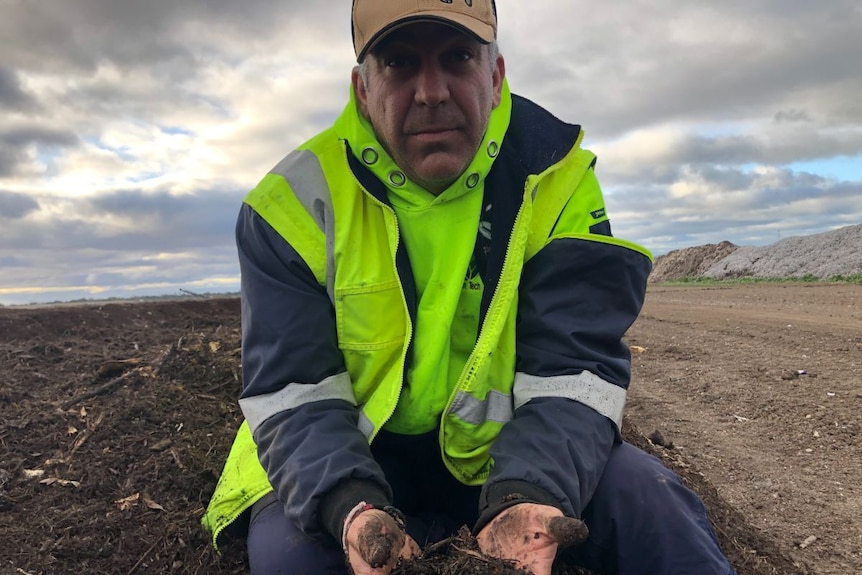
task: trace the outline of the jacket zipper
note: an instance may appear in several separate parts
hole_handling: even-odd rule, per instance
[[[479,332],[476,344],[467,361],[451,394],[441,417],[439,440],[444,461],[449,469],[455,473],[443,448],[446,416],[449,412],[453,403],[459,392],[463,390],[470,379],[469,372],[473,366],[486,359],[476,357],[483,345],[483,339],[489,331],[488,323],[492,321],[505,321],[507,318],[498,318],[497,309],[500,304],[501,290],[511,282],[512,269],[511,269],[512,247],[517,235],[524,235],[523,224],[524,214],[528,202],[525,195],[509,236],[501,270],[501,274]],[[533,193],[538,185],[538,181],[530,188]]]

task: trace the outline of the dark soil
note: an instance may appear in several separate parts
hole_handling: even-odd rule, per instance
[[[239,574],[248,572],[242,542],[226,540],[221,557],[213,551],[199,521],[211,495],[241,417],[236,401],[240,383],[240,327],[238,298],[215,298],[0,309],[0,511],[0,575],[157,574]],[[624,432],[628,440],[664,458],[705,500],[723,546],[741,575],[802,574],[810,571],[796,565],[764,533],[752,527],[741,510],[733,509],[721,498],[709,479],[677,451],[654,445],[628,420]],[[462,533],[461,537],[427,550],[421,561],[401,566],[398,575],[516,573],[506,565],[485,558]],[[558,573],[576,575],[577,570],[558,565]]]
[[[435,544],[428,546],[418,558],[401,562],[394,570],[392,575],[529,575],[526,571],[516,568],[509,562],[481,554],[477,543],[466,526],[456,535]]]

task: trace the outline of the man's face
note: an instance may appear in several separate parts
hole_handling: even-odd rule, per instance
[[[416,23],[392,32],[367,55],[367,87],[355,68],[352,79],[362,114],[371,122],[378,138],[393,159],[410,179],[436,195],[444,190],[468,167],[484,136],[492,109],[500,104],[502,83],[505,72],[503,58],[498,56],[493,64],[489,60],[488,46],[449,26],[431,23]]]

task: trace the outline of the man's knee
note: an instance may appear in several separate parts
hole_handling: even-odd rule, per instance
[[[664,538],[671,534],[687,539],[694,538],[714,539],[704,505],[697,494],[684,485],[680,478],[655,457],[631,445],[624,443],[615,447],[592,499],[584,512],[584,519],[597,536],[606,539],[625,539],[627,534],[636,533],[645,541],[651,538]]]
[[[598,487],[584,514],[584,519],[591,531],[596,556],[601,556],[605,565],[611,564],[622,572],[674,573],[681,572],[716,573],[729,573],[733,572],[720,550],[702,502],[696,494],[684,485],[680,478],[655,457],[631,445],[624,443],[614,448]],[[686,567],[681,571],[677,568],[681,565]]]
[[[269,495],[253,506],[247,541],[250,568],[252,575],[295,575],[311,573],[319,573],[323,575],[347,575],[342,549],[334,544],[327,544],[311,537],[302,532],[285,517],[282,504],[273,495]]]
[[[613,449],[594,497],[610,497],[612,501],[618,501],[622,504],[636,504],[649,507],[653,504],[660,504],[669,498],[676,499],[681,498],[699,510],[702,508],[699,499],[683,485],[680,479],[657,458],[627,443],[622,443]]]

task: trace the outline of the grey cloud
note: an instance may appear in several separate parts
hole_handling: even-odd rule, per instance
[[[79,143],[78,137],[71,131],[45,127],[39,125],[27,124],[4,128],[0,127],[0,177],[6,177],[14,175],[18,172],[20,165],[26,160],[27,147],[34,145],[38,147],[73,147]]]
[[[209,189],[196,194],[173,195],[166,191],[151,193],[134,190],[120,190],[73,202],[52,197],[40,197],[37,205],[60,215],[48,220],[35,222],[11,221],[0,227],[0,245],[10,249],[79,250],[84,254],[89,250],[113,250],[117,252],[168,253],[233,245],[233,230],[244,192],[222,189]]]
[[[25,267],[33,264],[25,258],[19,256],[11,255],[8,256],[0,256],[0,269],[7,269],[15,267]]]
[[[844,156],[852,157],[862,153],[862,127],[857,130],[819,130],[808,122],[794,122],[789,124],[771,125],[740,134],[709,136],[692,133],[680,137],[670,143],[662,152],[636,160],[624,160],[623,165],[617,165],[599,160],[599,168],[604,184],[617,185],[648,181],[657,184],[668,184],[677,180],[683,171],[693,166],[703,169],[721,170],[726,175],[744,173],[734,171],[734,166],[750,164],[765,166],[782,167],[794,163]]]
[[[136,283],[165,284],[188,283],[191,278],[204,278],[210,276],[228,276],[237,275],[237,261],[235,251],[232,246],[220,245],[208,249],[184,252],[169,252],[173,254],[181,253],[185,257],[180,258],[172,265],[157,261],[148,256],[148,252],[141,250],[126,252],[116,252],[109,250],[92,249],[87,255],[79,252],[70,255],[75,259],[73,264],[54,263],[55,268],[64,269],[64,282],[68,285],[86,285],[123,286]]]
[[[235,73],[249,57],[264,58],[277,55],[289,64],[290,58],[309,62],[319,50],[316,41],[338,36],[348,50],[350,3],[345,0],[324,3],[271,0],[208,0],[201,2],[166,0],[149,0],[145,2],[119,2],[112,0],[50,0],[36,2],[27,0],[4,3],[0,27],[0,51],[5,65],[15,68],[21,77],[31,74],[46,80],[46,88],[38,92],[38,105],[55,125],[72,127],[83,137],[99,138],[103,129],[121,119],[160,124],[171,118],[192,116],[214,122],[230,121],[241,114],[225,92],[206,93],[204,87],[217,84],[218,74],[228,66]],[[20,149],[0,148],[0,176],[13,175],[23,159]],[[4,81],[11,89],[19,80],[7,73]],[[267,90],[271,79],[263,72],[260,89]],[[346,83],[349,70],[345,68],[341,84]],[[333,13],[342,13],[343,19],[332,18]],[[310,134],[322,127],[316,124]]]
[[[817,175],[785,169],[762,174],[749,173],[741,170],[698,166],[689,166],[680,172],[680,181],[697,181],[703,191],[678,197],[674,195],[670,186],[658,185],[637,186],[627,185],[616,187],[608,196],[607,202],[615,233],[642,243],[659,253],[680,247],[728,240],[740,245],[771,243],[778,233],[802,235],[821,231],[843,225],[855,224],[862,207],[862,182],[836,182]]]
[[[691,136],[679,144],[674,161],[686,163],[757,163],[769,165],[781,165],[799,161],[812,160],[843,155],[852,156],[862,153],[862,130],[849,133],[834,134],[811,129],[807,127],[790,132],[750,134],[716,137]]]
[[[25,217],[28,214],[39,209],[41,204],[30,196],[18,193],[4,191],[0,190],[0,218],[17,219]]]
[[[235,251],[232,245],[215,245],[205,249],[168,252],[166,260],[152,258],[153,253],[145,248],[134,251],[116,251],[107,246],[88,249],[42,249],[35,247],[26,247],[13,251],[0,247],[0,269],[15,268],[13,278],[0,276],[0,287],[27,287],[41,290],[16,294],[0,294],[1,303],[27,303],[35,301],[65,301],[82,298],[126,297],[148,295],[178,294],[181,288],[197,292],[213,292],[238,291],[239,274]],[[14,284],[7,283],[14,278]]]
[[[162,41],[170,37],[172,16],[176,13],[169,2],[103,2],[80,0],[64,2],[19,2],[6,9],[4,37],[15,38],[6,52],[13,61],[31,69],[42,70],[57,70],[65,66],[70,71],[94,70],[101,61],[112,61],[129,65],[145,65],[161,60],[186,57],[188,52],[181,44]]]
[[[119,118],[133,118],[137,121],[158,124],[166,118],[181,115],[183,111],[199,116],[207,115],[213,122],[228,120],[235,112],[229,103],[200,92],[191,84],[182,64],[173,62],[163,65],[157,65],[139,73],[138,78],[151,73],[157,80],[141,86],[132,86],[134,78],[127,84],[121,80],[99,81],[84,79],[76,85],[68,88],[61,98],[59,105],[66,109],[68,116],[75,117],[79,130],[97,134],[101,131],[101,126]]]
[[[223,282],[207,283],[207,278],[239,278],[233,231],[236,217],[244,192],[212,187],[198,194],[175,196],[164,190],[154,193],[132,190],[118,190],[86,200],[71,200],[49,196],[39,197],[39,203],[59,215],[51,219],[34,221],[17,219],[7,220],[0,228],[0,263],[4,268],[15,267],[13,278],[3,278],[1,287],[31,286],[54,292],[1,296],[5,302],[65,300],[83,297],[104,297],[103,288],[110,288],[110,295],[153,295],[171,292],[174,286],[203,291],[226,291]],[[68,286],[82,286],[77,292],[64,291]],[[0,207],[12,195],[0,195]],[[204,281],[204,287],[191,287],[194,281]]]
[[[0,109],[15,110],[29,110],[35,107],[35,99],[29,94],[25,93],[21,86],[20,80],[16,71],[6,67],[0,66]]]
[[[739,169],[722,167],[711,165],[703,165],[699,166],[690,166],[683,172],[688,172],[688,176],[695,176],[702,180],[710,183],[718,188],[726,190],[738,190],[747,189],[753,186],[757,180],[756,175]]]
[[[679,180],[681,173],[685,166],[679,162],[667,161],[642,161],[624,170],[608,161],[604,161],[600,154],[596,166],[596,172],[602,185],[606,187],[634,185],[666,186]]]
[[[711,210],[710,217],[721,217],[720,213],[714,212],[725,208],[713,204],[716,195],[744,194],[734,196],[734,203],[728,202],[726,209],[735,209],[739,206],[756,209],[761,209],[781,204],[788,204],[815,199],[818,212],[835,211],[833,203],[843,198],[850,198],[857,201],[862,208],[862,182],[837,182],[818,175],[786,169],[771,171],[765,174],[751,172],[740,169],[711,166],[687,166],[679,171],[677,182],[698,182],[701,188],[709,191],[702,194],[691,194],[680,197],[674,196],[670,185],[659,185],[641,186],[629,184],[613,188],[613,198],[629,211],[640,211],[644,213],[669,212],[679,208],[685,208],[686,213],[704,214]]]
[[[655,235],[666,233],[672,234],[676,242],[682,245],[697,245],[705,234],[730,234],[738,231],[744,227],[755,227],[767,225],[775,220],[763,217],[746,219],[743,223],[738,218],[722,217],[705,220],[679,221],[658,221],[651,223],[650,232]]]
[[[214,246],[213,248],[189,253],[194,259],[182,260],[174,265],[165,265],[143,258],[131,258],[127,261],[117,261],[109,268],[103,265],[94,269],[90,275],[89,281],[97,284],[121,286],[137,283],[162,283],[166,284],[187,283],[194,280],[214,276],[238,276],[238,264],[235,250],[229,246]],[[145,271],[134,271],[137,269],[145,269]]]
[[[811,122],[812,120],[808,113],[803,110],[790,109],[785,111],[783,110],[776,113],[774,117],[774,122],[777,123]]]
[[[760,145],[756,136],[746,134],[722,137],[711,138],[695,135],[688,137],[685,141],[680,143],[673,161],[685,163],[707,163],[734,164],[750,162],[762,162],[767,152],[762,145]]]
[[[106,216],[139,222],[137,228],[114,235],[113,240],[120,248],[144,245],[159,249],[169,248],[173,246],[200,247],[211,245],[213,241],[233,241],[232,233],[236,218],[244,193],[233,190],[211,190],[203,189],[194,194],[175,195],[165,190],[153,193],[136,190],[122,190],[100,195],[90,199],[82,209],[84,213],[101,217]]]
[[[31,144],[36,144],[50,146],[59,146],[68,147],[73,146],[79,143],[77,135],[68,130],[58,129],[35,125],[11,127],[0,131],[0,144],[19,147]]]
[[[652,205],[659,209],[672,211],[675,207],[705,207],[721,194],[744,193],[745,203],[752,207],[761,207],[775,204],[808,199],[827,200],[849,194],[859,185],[834,182],[815,175],[784,170],[764,175],[755,174],[736,169],[718,169],[711,167],[689,167],[681,172],[678,182],[698,182],[702,193],[685,195],[680,197],[674,195],[670,186],[656,186],[644,187],[627,185],[615,188],[613,192],[615,198],[621,199],[627,209],[645,209]],[[828,204],[824,203],[824,208],[828,210]],[[714,206],[720,210],[724,206]]]
[[[590,14],[590,25],[577,33],[544,34],[541,59],[568,63],[571,70],[547,76],[547,65],[534,66],[539,53],[529,50],[502,50],[511,55],[509,70],[518,80],[512,89],[537,91],[534,86],[546,87],[551,106],[565,116],[584,123],[593,137],[613,137],[630,129],[674,119],[700,122],[773,118],[777,109],[802,109],[829,125],[847,123],[862,125],[858,94],[862,91],[862,60],[849,55],[862,53],[862,15],[855,0],[833,1],[827,7],[814,3],[758,2],[710,4],[683,2],[650,3],[632,2],[616,3]]]
[[[18,165],[22,158],[20,151],[8,148],[0,144],[0,177],[10,176],[15,173]]]
[[[0,37],[9,40],[0,42],[0,49],[11,62],[38,70],[57,70],[68,67],[80,71],[93,71],[101,62],[110,61],[125,67],[149,67],[156,63],[179,62],[189,71],[221,52],[221,47],[234,41],[242,41],[244,49],[253,50],[264,39],[288,39],[294,28],[307,27],[308,22],[332,28],[334,12],[344,14],[343,29],[348,34],[349,2],[340,0],[342,10],[333,9],[332,3],[298,2],[271,0],[209,0],[202,2],[167,0],[149,0],[145,2],[118,2],[114,0],[48,0],[44,2],[19,1],[4,7],[4,17],[0,23]],[[197,58],[193,46],[207,46],[210,51]]]

